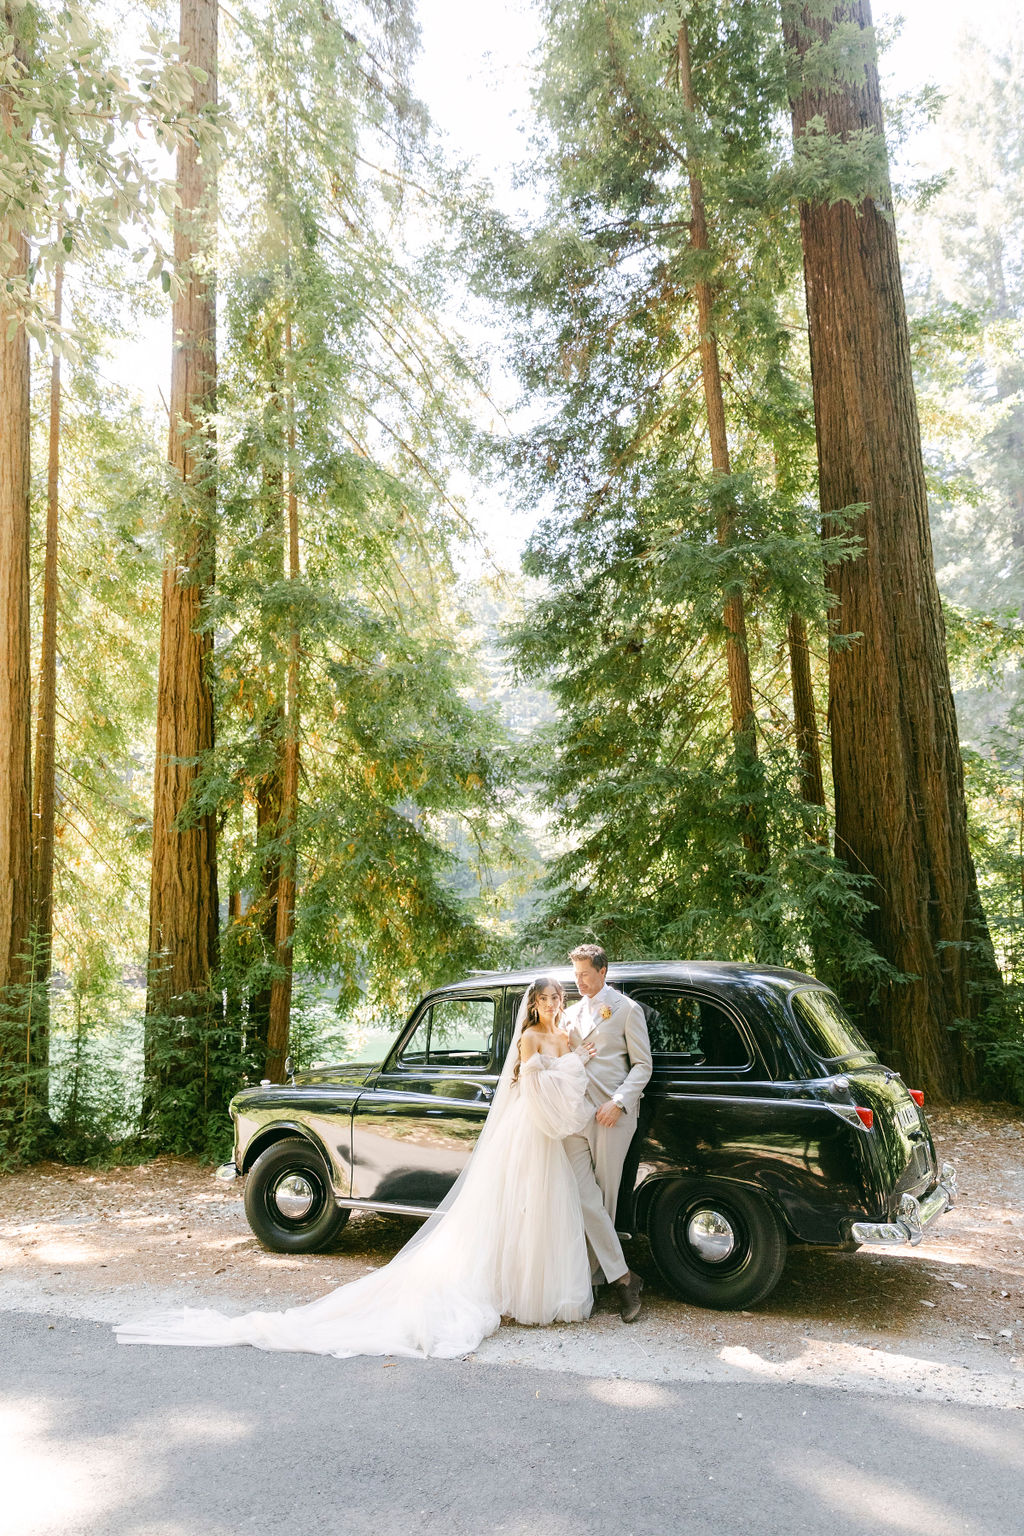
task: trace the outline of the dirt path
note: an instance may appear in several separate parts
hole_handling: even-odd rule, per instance
[[[478,1352],[483,1358],[632,1378],[739,1372],[770,1379],[801,1380],[1024,1407],[1024,1118],[1018,1111],[962,1106],[930,1115],[940,1156],[957,1164],[962,1192],[959,1207],[941,1220],[935,1235],[916,1249],[884,1254],[794,1248],[779,1288],[755,1313],[714,1313],[673,1300],[660,1283],[643,1242],[633,1244],[630,1260],[648,1279],[643,1322],[627,1330],[612,1313],[599,1313],[589,1324],[542,1330],[505,1327]],[[224,1185],[190,1160],[163,1156],[149,1164],[98,1171],[47,1164],[0,1178],[0,1308],[115,1321],[166,1304],[280,1307],[308,1300],[387,1261],[414,1228],[415,1222],[367,1214],[352,1217],[332,1253],[294,1258],[263,1251],[243,1216],[240,1184]]]

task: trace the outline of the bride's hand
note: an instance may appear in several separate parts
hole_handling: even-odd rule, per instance
[[[593,1058],[596,1053],[596,1045],[591,1041],[585,1041],[575,1048],[575,1053],[585,1061]]]

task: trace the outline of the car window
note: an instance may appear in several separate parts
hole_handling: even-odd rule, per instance
[[[679,1065],[735,1068],[750,1065],[750,1053],[747,1043],[738,1026],[724,1010],[709,1000],[690,993],[661,990],[643,990],[633,994],[644,1008],[653,1052],[680,1058]]]
[[[490,1066],[495,1013],[494,998],[471,998],[453,997],[438,999],[423,1015],[397,1061],[400,1066],[436,1066],[473,1068]]]
[[[791,999],[792,1010],[801,1034],[813,1053],[824,1061],[833,1061],[874,1052],[845,1013],[834,995],[824,990],[808,989],[795,992]]]

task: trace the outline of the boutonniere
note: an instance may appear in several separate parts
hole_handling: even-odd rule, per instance
[[[600,1010],[600,1017],[602,1020],[606,1020],[611,1017],[612,1010],[608,1005],[604,1005]]]

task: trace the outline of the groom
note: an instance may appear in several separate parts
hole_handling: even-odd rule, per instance
[[[637,1125],[638,1102],[652,1073],[652,1058],[645,1016],[639,1005],[606,984],[608,957],[600,945],[584,944],[570,952],[581,1000],[567,1011],[570,1040],[574,1046],[589,1039],[597,1049],[587,1065],[588,1097],[596,1112],[583,1133],[566,1138],[564,1144],[580,1188],[592,1273],[596,1284],[602,1273],[617,1291],[622,1320],[632,1323],[640,1313],[643,1280],[628,1268],[615,1228],[615,1214],[624,1160]]]

